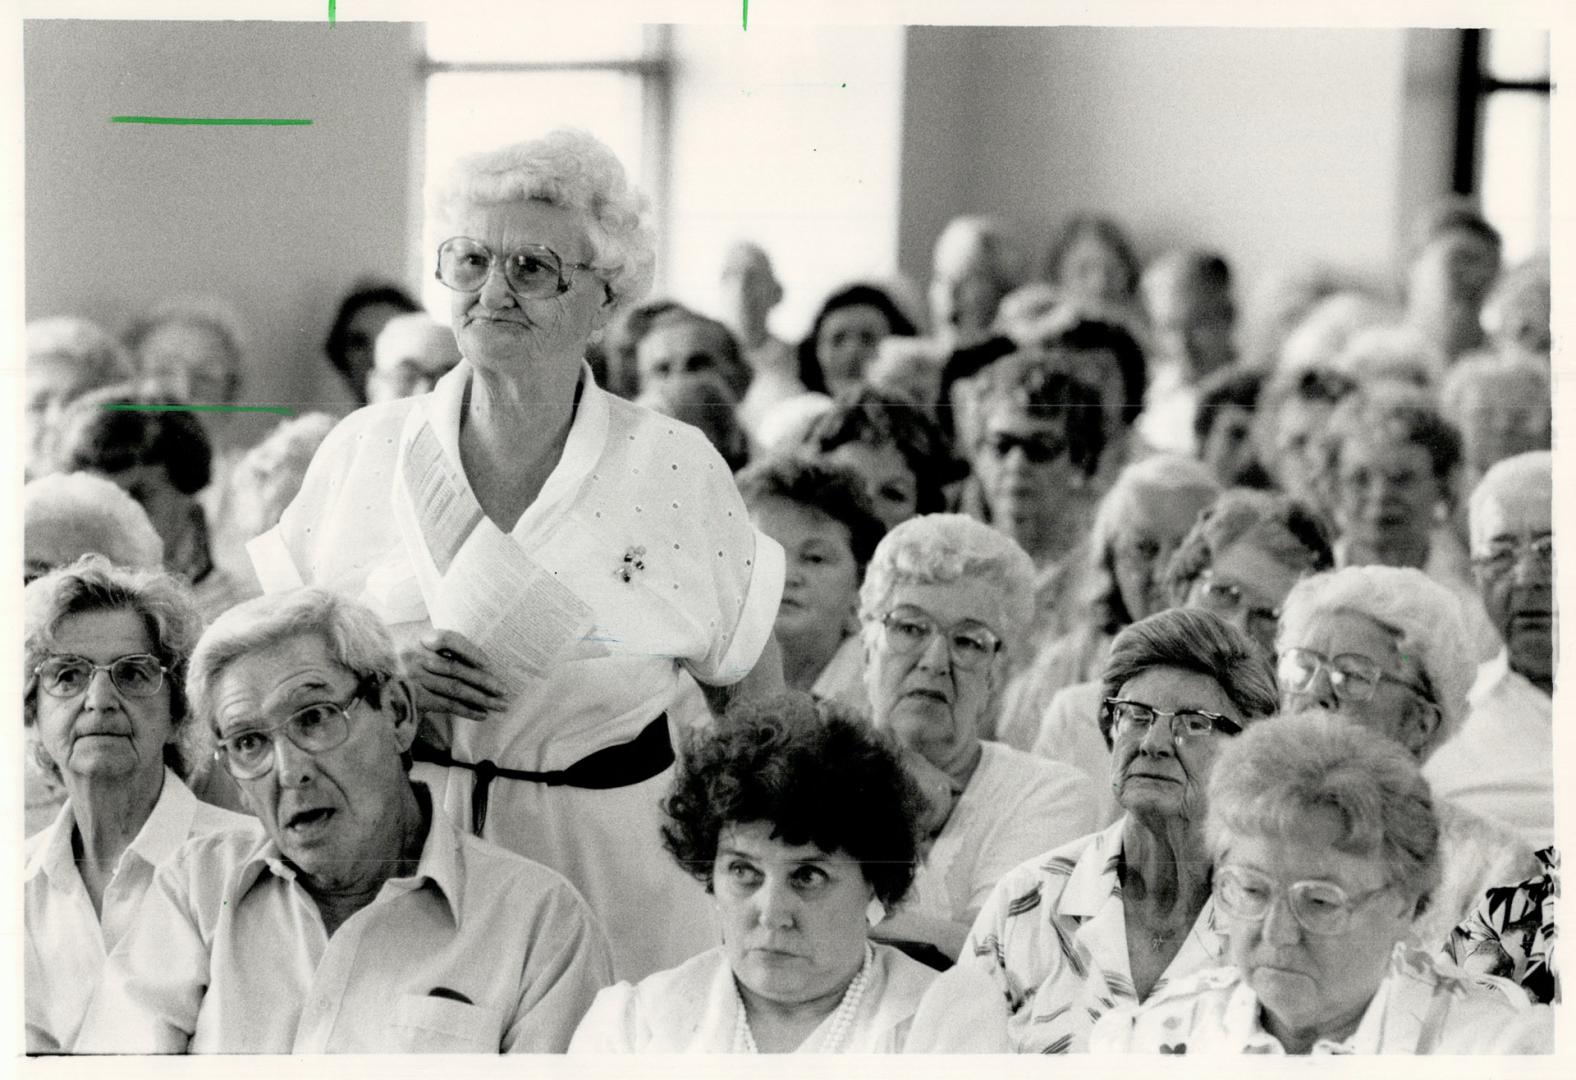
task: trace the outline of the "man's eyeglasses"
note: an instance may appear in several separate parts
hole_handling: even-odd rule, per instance
[[[1390,674],[1371,658],[1358,654],[1340,654],[1330,658],[1310,649],[1293,647],[1281,652],[1277,666],[1277,677],[1282,690],[1299,693],[1308,691],[1320,671],[1326,671],[1334,695],[1343,702],[1365,702],[1373,697],[1380,681],[1387,681],[1405,688],[1427,700],[1432,699],[1425,688]]]
[[[1114,698],[1104,698],[1102,707],[1112,738],[1136,733],[1143,736],[1157,720],[1167,720],[1174,741],[1181,741],[1217,732],[1233,736],[1242,730],[1242,725],[1223,714],[1202,710],[1185,709],[1172,712],[1158,709],[1141,702]]]
[[[1303,929],[1317,936],[1337,936],[1345,931],[1355,910],[1368,900],[1392,888],[1390,883],[1353,896],[1336,884],[1326,881],[1298,881],[1283,890],[1271,877],[1245,867],[1226,865],[1216,870],[1213,887],[1216,904],[1229,916],[1246,921],[1260,922],[1266,918],[1277,894],[1285,892],[1292,916]]]
[[[1553,571],[1554,541],[1551,533],[1525,541],[1503,540],[1492,541],[1483,553],[1473,556],[1471,562],[1482,571],[1497,576],[1502,576],[1510,572],[1519,564],[1528,563],[1533,569],[1546,573]]]
[[[570,290],[575,271],[593,269],[586,263],[564,263],[560,256],[549,248],[539,245],[524,245],[502,256],[505,280],[514,295],[529,299],[540,299],[560,295]],[[436,277],[445,286],[460,292],[474,292],[482,288],[500,256],[485,244],[467,237],[454,237],[443,242],[438,249]]]
[[[1211,571],[1206,569],[1200,573],[1197,582],[1196,602],[1198,607],[1228,619],[1233,618],[1240,612],[1244,613],[1245,624],[1250,627],[1273,632],[1281,613],[1280,609],[1254,605],[1249,601],[1240,587],[1234,584],[1215,580]]]
[[[48,658],[33,668],[41,689],[49,695],[60,698],[70,698],[86,693],[98,671],[107,671],[118,693],[130,698],[150,697],[159,692],[168,669],[154,656],[147,654],[129,654],[102,665],[77,655],[59,655]]]
[[[955,668],[967,671],[982,668],[1003,647],[1000,638],[987,627],[977,624],[956,624],[949,628],[943,628],[925,613],[910,611],[892,611],[881,618],[886,649],[897,655],[921,654],[935,634],[942,634],[947,642],[950,661]]]
[[[249,780],[265,775],[275,765],[275,739],[280,731],[298,748],[307,753],[317,753],[335,749],[347,740],[349,733],[349,710],[362,699],[364,691],[359,689],[344,705],[326,702],[309,705],[293,713],[284,721],[271,727],[246,729],[219,740],[214,755],[236,779]]]
[[[1066,441],[1050,436],[1022,436],[1006,432],[998,432],[988,435],[983,442],[984,448],[997,458],[1007,458],[1014,449],[1020,449],[1029,463],[1036,464],[1045,464],[1067,457],[1068,447]]]

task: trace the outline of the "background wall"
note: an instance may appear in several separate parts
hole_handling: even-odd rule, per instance
[[[173,295],[218,294],[238,308],[251,340],[245,400],[306,408],[322,397],[344,400],[320,352],[338,298],[362,275],[405,278],[413,116],[418,92],[410,24],[245,23],[29,21],[24,26],[26,315],[83,314],[116,331],[133,315]],[[306,117],[311,127],[188,127],[112,124],[113,115]]]

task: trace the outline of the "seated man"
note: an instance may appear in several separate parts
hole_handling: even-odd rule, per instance
[[[236,778],[267,835],[238,830],[192,842],[157,874],[138,920],[111,956],[78,1038],[77,1052],[208,1052],[231,1053],[562,1051],[597,991],[612,981],[610,952],[602,931],[579,894],[556,872],[459,831],[437,807],[428,788],[407,774],[418,715],[388,633],[367,609],[325,591],[306,589],[249,600],[218,619],[200,641],[190,664],[189,701],[218,739],[217,757]]]
[[[1468,699],[1470,710],[1464,727],[1425,763],[1423,771],[1436,795],[1516,832],[1534,850],[1553,842],[1553,758],[1552,703],[1554,606],[1551,453],[1544,451],[1510,457],[1489,469],[1472,494],[1469,512],[1473,570],[1485,607],[1504,647],[1480,666]]]

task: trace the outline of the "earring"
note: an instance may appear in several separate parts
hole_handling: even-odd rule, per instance
[[[868,926],[873,929],[887,917],[887,910],[879,898],[872,897],[865,911],[865,916]]]

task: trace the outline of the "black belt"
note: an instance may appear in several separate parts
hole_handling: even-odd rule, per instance
[[[675,761],[665,711],[649,724],[632,740],[596,751],[562,770],[532,771],[503,767],[488,759],[473,763],[454,759],[449,753],[418,742],[412,746],[412,756],[417,761],[468,769],[476,774],[471,798],[472,828],[476,835],[481,835],[486,819],[489,789],[495,777],[540,783],[550,786],[566,786],[596,790],[603,790],[635,785],[658,775]]]

